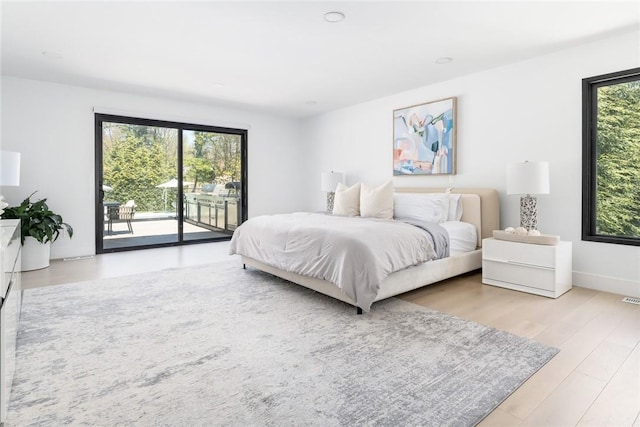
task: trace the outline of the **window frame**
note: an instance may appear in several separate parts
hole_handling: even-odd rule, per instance
[[[104,193],[102,189],[103,163],[102,141],[103,135],[103,122],[169,128],[178,130],[178,140],[177,165],[179,170],[183,171],[183,130],[222,133],[237,135],[241,137],[241,219],[241,224],[248,219],[248,129],[217,126],[137,117],[94,112],[94,168],[95,200],[94,204],[95,216],[95,242],[96,254],[165,247],[188,245],[230,240],[231,236],[194,240],[184,240],[182,228],[184,220],[182,209],[178,210],[178,241],[176,242],[104,249],[102,237],[104,230],[103,211],[98,208],[103,198]],[[184,200],[182,187],[177,187],[178,200]]]
[[[597,207],[596,203],[597,175],[597,90],[601,87],[633,81],[640,81],[640,68],[626,70],[582,79],[582,123],[583,127],[582,138],[583,151],[582,166],[582,240],[605,243],[640,246],[640,238],[598,234],[596,233]]]

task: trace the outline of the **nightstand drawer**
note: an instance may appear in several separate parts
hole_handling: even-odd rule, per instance
[[[483,278],[514,284],[525,286],[548,291],[554,291],[555,287],[555,271],[552,269],[531,267],[521,264],[514,264],[494,261],[486,259],[483,262]]]
[[[483,258],[499,262],[509,262],[527,265],[554,268],[556,263],[556,246],[549,246],[530,244],[526,244],[501,240],[489,239],[483,240]]]

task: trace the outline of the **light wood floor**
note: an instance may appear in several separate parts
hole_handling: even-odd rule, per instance
[[[481,426],[640,426],[640,306],[621,302],[622,296],[580,288],[575,288],[556,300],[481,284],[481,274],[474,273],[423,288],[403,295],[402,299],[440,311],[491,326],[559,348],[561,352],[535,374],[482,422]],[[228,242],[207,244],[100,255],[92,258],[72,261],[53,261],[49,269],[23,273],[22,278],[23,289],[55,284],[117,276],[234,258],[228,255]]]

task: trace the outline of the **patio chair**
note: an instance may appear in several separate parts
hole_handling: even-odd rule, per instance
[[[133,219],[135,211],[135,204],[134,206],[130,206],[124,205],[119,208],[119,220],[127,223],[127,226],[130,233],[133,234],[132,224],[131,222]]]
[[[124,205],[118,206],[108,210],[108,233],[109,235],[113,234],[113,222],[126,222],[129,233],[133,234],[133,230],[131,221],[133,220],[135,212],[135,203],[132,199]]]

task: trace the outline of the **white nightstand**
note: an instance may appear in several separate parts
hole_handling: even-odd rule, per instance
[[[571,242],[560,241],[556,246],[521,243],[489,238],[483,240],[482,283],[549,297],[556,298],[572,288],[572,246]]]

